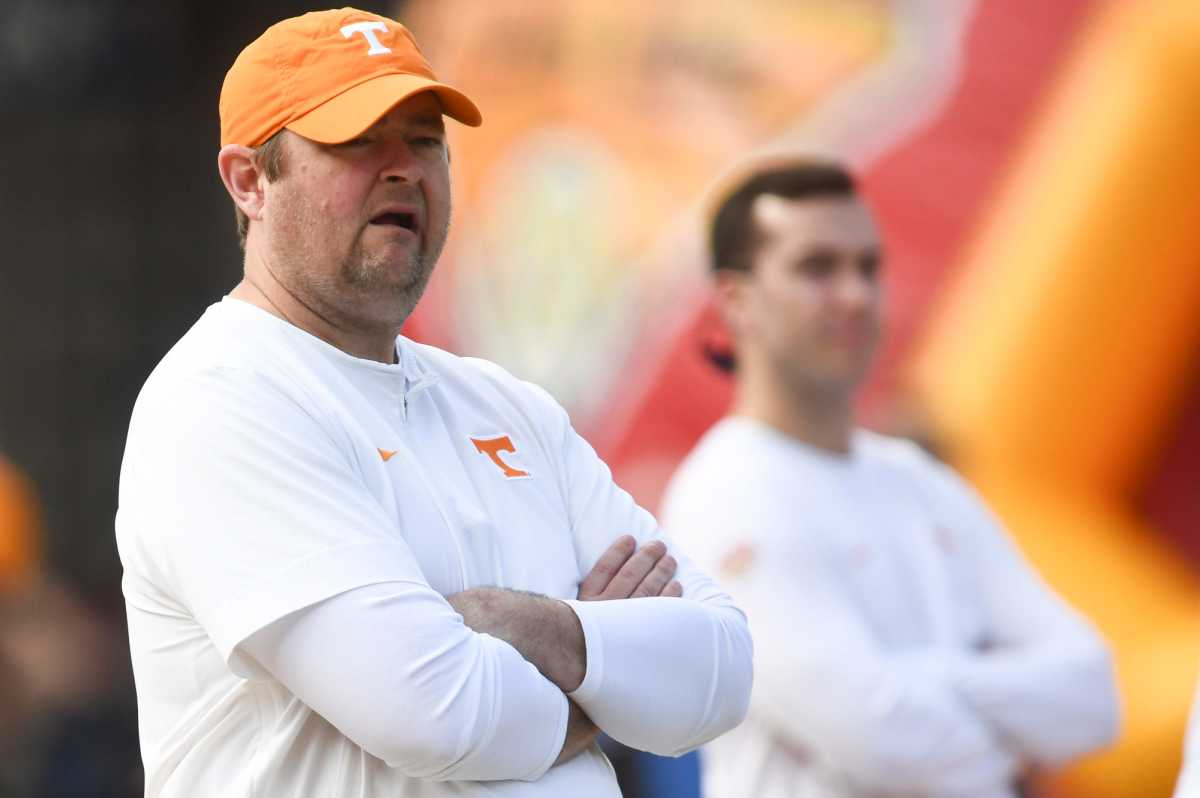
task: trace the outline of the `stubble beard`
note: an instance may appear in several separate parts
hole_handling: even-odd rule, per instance
[[[295,211],[287,226],[278,236],[275,250],[290,292],[318,315],[339,326],[364,330],[388,330],[395,333],[413,311],[424,292],[447,237],[449,220],[438,229],[423,233],[417,248],[406,257],[405,268],[398,270],[396,262],[380,254],[364,251],[361,235],[333,271],[320,263],[325,258],[318,247],[304,237],[303,231],[320,225],[318,210],[305,204]]]
[[[422,233],[418,248],[407,256],[406,269],[396,275],[395,263],[379,255],[371,255],[363,251],[361,239],[342,261],[339,271],[343,285],[363,302],[381,305],[389,318],[388,323],[398,327],[408,318],[422,297],[447,238],[448,222],[439,230]]]
[[[340,276],[342,284],[354,297],[362,302],[385,307],[394,324],[402,323],[411,313],[422,296],[432,272],[432,265],[423,252],[413,252],[407,258],[407,263],[402,275],[392,275],[395,264],[382,258],[373,258],[362,252],[360,247],[356,247],[341,263]]]

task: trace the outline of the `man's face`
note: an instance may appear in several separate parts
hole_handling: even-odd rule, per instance
[[[400,103],[360,136],[340,144],[321,144],[287,132],[281,178],[267,185],[263,219],[266,263],[281,283],[304,305],[336,326],[358,330],[379,330],[398,327],[409,315],[419,299],[446,240],[450,211],[448,159],[441,108],[435,96],[425,92]]]
[[[878,341],[881,323],[880,248],[877,230],[866,206],[855,198],[828,197],[793,200],[764,194],[755,201],[751,214],[760,239],[750,273],[737,275],[731,318],[740,353],[767,363],[772,372],[799,390],[851,392],[864,378]]]

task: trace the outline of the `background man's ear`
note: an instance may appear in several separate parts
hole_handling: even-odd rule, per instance
[[[722,269],[715,272],[715,300],[717,308],[731,334],[736,337],[743,328],[747,311],[745,307],[748,274],[736,270]]]

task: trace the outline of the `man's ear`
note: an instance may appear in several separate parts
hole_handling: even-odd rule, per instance
[[[239,145],[232,144],[222,147],[218,154],[217,163],[220,176],[229,194],[235,203],[246,215],[249,219],[261,221],[263,208],[265,203],[265,186],[267,181],[257,165],[255,149]]]
[[[737,337],[744,327],[747,312],[746,303],[749,274],[741,271],[730,269],[720,269],[715,271],[715,299],[717,308],[731,334]]]

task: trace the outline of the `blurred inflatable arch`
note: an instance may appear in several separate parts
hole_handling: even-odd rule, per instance
[[[1065,596],[1094,620],[1113,646],[1124,703],[1124,734],[1115,749],[1081,764],[1058,779],[1059,794],[1132,798],[1170,795],[1178,771],[1186,718],[1200,660],[1200,582],[1145,514],[1140,497],[1195,394],[1200,356],[1200,5],[1193,0],[1161,0],[1139,3],[1113,3],[1097,16],[992,210],[916,359],[914,383],[952,457],[1003,517],[1026,553]],[[1185,519],[1189,536],[1200,534],[1200,516]],[[1191,492],[1200,487],[1200,477],[1191,470]]]

